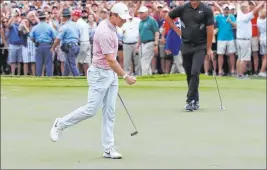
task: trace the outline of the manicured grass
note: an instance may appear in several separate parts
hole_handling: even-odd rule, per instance
[[[84,77],[75,79],[58,77],[50,78],[1,77],[1,168],[63,168],[67,169],[78,168],[86,169],[95,168],[111,168],[115,169],[128,168],[148,168],[152,169],[159,168],[207,168],[211,169],[218,168],[266,168],[266,80],[262,79],[240,80],[233,78],[224,78],[217,77],[224,105],[225,111],[219,110],[220,104],[215,82],[213,77],[201,76],[200,91],[201,110],[190,113],[183,111],[187,87],[184,75],[138,77],[136,86],[128,86],[124,81],[120,79],[120,93],[137,126],[139,134],[133,137],[129,135],[134,130],[128,117],[118,98],[117,103],[115,133],[116,149],[124,155],[123,160],[107,160],[102,158],[101,133],[101,109],[96,116],[66,130],[61,138],[56,144],[50,140],[49,132],[55,118],[63,116],[86,103],[87,99],[87,82]]]

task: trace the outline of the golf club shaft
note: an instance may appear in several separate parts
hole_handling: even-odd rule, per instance
[[[216,71],[214,70],[213,61],[211,58],[212,64],[212,69],[213,67],[212,71],[213,69],[213,74],[216,84],[219,97],[221,105],[222,107],[222,101],[219,88],[217,80]]]
[[[222,101],[219,88],[216,76],[215,71],[214,72],[214,76],[216,83],[218,92],[221,105],[222,107]]]
[[[123,105],[131,121],[133,126],[134,126],[136,133],[137,131],[137,129],[131,117],[131,116],[128,111],[119,93],[118,92],[119,99],[120,97],[121,102]],[[134,131],[134,133],[135,133],[135,132]]]

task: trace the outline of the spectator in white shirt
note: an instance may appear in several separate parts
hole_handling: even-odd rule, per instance
[[[87,76],[87,69],[88,69],[91,62],[91,47],[89,39],[89,25],[79,16],[83,15],[81,13],[81,11],[75,10],[74,9],[72,17],[74,21],[78,21],[76,22],[79,29],[80,35],[80,51],[77,57],[78,68],[80,68],[80,72],[84,74],[83,75]]]
[[[237,12],[237,22],[236,20],[237,28],[237,48],[238,54],[237,67],[237,73],[239,78],[244,78],[244,74],[247,70],[247,65],[251,60],[251,48],[252,30],[252,26],[251,21],[258,12],[262,7],[265,2],[261,2],[255,7],[253,11],[249,12],[249,6],[248,2],[243,2]]]
[[[123,32],[123,46],[124,66],[124,70],[125,70],[127,74],[131,74],[135,73],[135,75],[140,75],[141,73],[140,63],[140,59],[136,53],[136,46],[138,41],[139,33],[139,28],[140,18],[136,17],[134,17],[134,13],[133,9],[130,8],[129,12],[132,17],[132,18],[127,21],[123,26],[122,28]],[[134,65],[134,69],[132,69],[133,67]]]
[[[265,8],[260,11],[258,20],[257,21],[257,25],[259,32],[260,48],[260,53],[262,56],[262,64],[261,69],[259,75],[261,77],[266,77],[266,60],[267,54],[266,37],[266,26],[267,22],[266,17],[266,10]]]
[[[92,47],[94,34],[97,26],[97,22],[96,24],[95,19],[93,14],[89,14],[88,17],[89,30],[89,34],[91,46],[91,50],[92,52]]]

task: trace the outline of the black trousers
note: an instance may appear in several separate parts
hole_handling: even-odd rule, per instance
[[[5,72],[6,75],[8,72],[8,62],[7,64],[8,56],[8,50],[6,49],[2,50],[4,49],[0,49],[0,74],[2,74],[2,71]]]
[[[187,98],[186,102],[189,103],[194,100],[197,102],[199,102],[199,90],[198,92],[199,84],[199,77],[202,66],[203,66],[206,54],[206,49],[201,49],[197,50],[194,50],[191,52],[184,53],[182,56],[183,56],[183,66],[185,70],[187,78],[188,88]]]

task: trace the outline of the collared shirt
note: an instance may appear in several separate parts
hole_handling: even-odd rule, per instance
[[[116,27],[110,23],[111,22],[107,19],[101,22],[96,29],[94,36],[93,45],[93,57],[92,61],[93,65],[99,68],[106,69],[111,69],[106,60],[105,55],[106,54],[113,54],[114,56],[114,58],[116,58],[118,50],[118,37],[116,31]]]
[[[207,41],[207,32],[206,27],[212,25],[214,25],[214,17],[211,8],[202,2],[200,2],[199,6],[195,9],[192,7],[190,2],[188,2],[184,4],[175,8],[173,11],[169,12],[169,17],[173,19],[180,17],[182,28],[182,39],[183,43],[201,44],[205,44]]]
[[[63,25],[62,25],[61,29],[57,37],[59,39],[63,42],[61,43],[78,43],[80,38],[80,35],[79,30],[76,23],[70,20],[69,20]]]
[[[43,43],[52,43],[55,38],[56,38],[56,34],[54,30],[51,25],[47,24],[48,23],[41,21],[43,22],[41,22],[32,28],[31,32],[30,33],[30,37],[36,41],[36,42]]]
[[[139,25],[139,33],[141,41],[141,42],[150,41],[154,41],[155,37],[155,33],[158,32],[159,32],[159,27],[157,22],[153,17],[149,16],[146,19],[141,21]]]
[[[123,33],[123,42],[126,43],[134,43],[138,41],[139,33],[139,25],[141,21],[139,18],[135,17],[133,17],[133,18],[125,23],[124,24],[122,27]]]
[[[251,21],[254,17],[253,12],[250,12],[245,14],[241,11],[238,11],[237,16],[236,25],[237,23],[237,40],[238,38],[242,38],[251,39],[252,37],[252,25]]]
[[[266,41],[266,26],[267,22],[266,18],[264,19],[258,18],[257,23],[258,30],[260,34],[260,40],[262,41]]]
[[[79,29],[80,35],[80,42],[89,42],[89,27],[88,23],[87,23],[81,18],[80,17],[77,21],[77,25]]]
[[[223,15],[224,14],[220,14],[215,17],[215,22],[217,23],[218,31],[218,41],[229,41],[234,40],[234,31],[232,26],[231,23],[227,22],[228,16],[229,18],[230,20],[235,23],[236,21],[236,20],[234,16],[230,14],[227,16]]]

